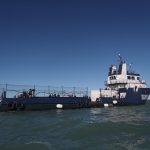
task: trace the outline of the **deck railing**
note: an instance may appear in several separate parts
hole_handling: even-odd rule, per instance
[[[0,95],[1,97],[3,93],[6,92],[6,97],[19,97],[21,94],[26,92],[28,95],[31,91],[32,92],[32,96],[37,97],[42,97],[53,96],[68,97],[72,97],[74,96],[79,97],[83,97],[88,96],[88,88],[86,87],[66,87],[62,86],[60,87],[48,86],[32,85],[20,85],[4,84],[0,84]]]

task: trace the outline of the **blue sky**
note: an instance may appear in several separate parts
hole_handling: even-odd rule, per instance
[[[133,64],[133,68],[150,84],[150,67],[149,69],[150,61],[150,2],[145,0],[48,0],[0,0],[0,68],[1,69],[0,78],[1,83],[22,84],[36,84],[40,85],[67,86],[77,86],[95,88],[104,87],[104,82],[106,79],[108,71],[108,67],[112,64],[117,63],[117,54],[120,53],[128,62]]]

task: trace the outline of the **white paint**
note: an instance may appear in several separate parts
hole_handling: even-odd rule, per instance
[[[62,109],[63,107],[63,105],[62,104],[58,104],[57,103],[56,108]]]
[[[104,97],[114,97],[114,95],[117,99],[118,95],[118,94],[116,90],[112,90],[109,89],[105,90],[91,90],[91,99],[92,101],[96,101],[97,98]]]
[[[141,97],[142,100],[147,100],[149,96],[150,95],[144,94],[142,94]]]
[[[125,98],[126,96],[126,92],[122,92],[124,93],[120,93],[120,98]]]
[[[115,73],[117,69],[115,65],[112,65],[112,72],[110,73],[114,74],[114,71]]]
[[[121,74],[124,76],[128,75],[127,74],[127,64],[125,63],[122,64],[122,69]]]
[[[100,90],[91,90],[91,99],[92,101],[96,101],[96,99],[100,97]]]

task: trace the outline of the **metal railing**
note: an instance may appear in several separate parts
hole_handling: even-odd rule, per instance
[[[66,87],[62,86],[60,87],[48,86],[32,85],[20,85],[4,84],[0,84],[0,96],[2,96],[2,93],[6,92],[6,97],[19,97],[21,94],[26,92],[28,95],[31,91],[32,92],[32,96],[37,97],[43,97],[52,96],[69,97],[75,97],[73,96],[79,97],[83,97],[88,96],[88,88],[80,87]]]
[[[124,81],[122,78],[121,80],[117,80],[105,81],[105,85],[112,84],[146,84],[146,81],[144,80],[128,80],[124,79]]]

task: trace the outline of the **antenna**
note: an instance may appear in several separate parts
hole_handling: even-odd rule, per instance
[[[128,72],[132,72],[132,63],[126,65],[128,65]]]
[[[118,56],[119,60],[118,60],[120,63],[121,64],[125,62],[121,55],[120,54],[119,52]]]

